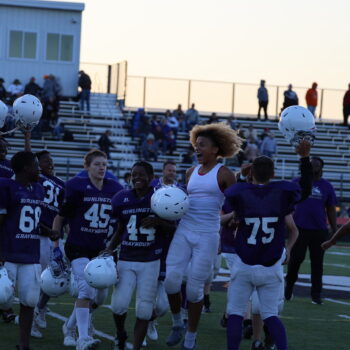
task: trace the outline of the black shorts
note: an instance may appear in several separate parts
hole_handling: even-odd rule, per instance
[[[64,247],[65,253],[67,257],[70,261],[71,262],[76,259],[81,258],[87,258],[90,260],[98,256],[100,252],[103,249],[93,250],[92,250],[82,247],[66,242]]]

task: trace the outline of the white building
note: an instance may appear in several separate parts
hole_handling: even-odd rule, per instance
[[[24,86],[32,76],[37,79],[37,83],[42,87],[44,75],[54,74],[63,87],[62,95],[67,96],[76,96],[80,54],[80,47],[82,12],[85,8],[83,3],[58,2],[30,0],[0,0],[0,77],[4,78],[6,87],[15,79],[19,79]]]

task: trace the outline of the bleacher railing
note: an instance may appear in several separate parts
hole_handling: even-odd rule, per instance
[[[80,70],[84,70],[90,77],[92,81],[92,92],[99,93],[107,93],[116,94],[120,100],[125,100],[126,93],[127,73],[127,61],[123,61],[112,64],[104,64],[96,63],[80,62]]]
[[[143,107],[147,109],[172,110],[176,108],[178,104],[181,104],[183,109],[189,108],[192,103],[195,103],[197,109],[202,112],[215,112],[229,115],[233,114],[237,116],[242,115],[256,117],[258,108],[257,95],[258,84],[196,80],[192,80],[168,78],[135,76],[127,76],[127,82],[126,107]],[[342,120],[342,103],[345,90],[318,88],[318,105],[316,111],[316,117],[327,120],[338,121]],[[284,97],[283,93],[288,87],[277,85],[266,85],[269,95],[268,113],[270,119],[275,119],[279,114],[283,105]],[[299,98],[299,104],[306,107],[305,94],[309,87],[293,87]]]

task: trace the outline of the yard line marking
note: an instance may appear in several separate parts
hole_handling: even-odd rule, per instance
[[[341,264],[325,263],[322,264],[324,265],[334,267],[338,267],[343,268],[350,269],[350,266],[349,265]],[[308,263],[311,263],[310,260],[306,259],[304,261]]]
[[[330,298],[325,298],[324,300],[330,301],[331,302],[340,304],[345,305],[346,305],[350,306],[350,303],[342,301],[337,300]]]
[[[350,253],[338,252],[333,251],[329,251],[325,254],[337,255],[342,256],[350,256]]]
[[[344,318],[350,320],[350,316],[346,315],[338,315],[339,317]]]
[[[350,292],[350,287],[338,286],[323,284],[323,289],[333,290],[342,291]],[[311,283],[300,282],[296,282],[295,284],[304,287],[311,287]]]

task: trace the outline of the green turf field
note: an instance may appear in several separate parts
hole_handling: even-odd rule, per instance
[[[286,303],[282,317],[287,329],[290,350],[349,350],[350,310],[350,298],[338,300],[343,304],[327,301],[321,306],[311,304],[308,298],[295,297],[292,301]],[[226,338],[226,331],[218,324],[225,306],[226,297],[224,292],[212,292],[212,314],[203,314],[200,327],[197,350],[225,350]],[[48,328],[43,331],[44,339],[32,339],[32,346],[34,350],[53,350],[64,349],[62,342],[63,338],[61,331],[62,321],[48,316]],[[325,274],[350,276],[350,256],[326,254],[326,263],[342,265],[347,267],[325,266]],[[96,311],[94,317],[94,324],[96,329],[110,336],[114,334],[114,328],[110,309],[103,307]],[[11,324],[5,324],[0,322],[0,350],[14,349],[18,332],[18,326]],[[155,350],[170,349],[165,344],[165,340],[171,325],[169,315],[159,320],[159,330],[160,339],[156,342],[149,342],[148,349]],[[72,298],[67,295],[53,300],[49,306],[52,311],[63,316],[68,316],[72,308]],[[134,309],[130,308],[127,326],[131,341],[134,316]],[[112,349],[110,341],[102,338],[100,349]],[[330,251],[350,254],[350,249],[337,247]],[[241,346],[242,350],[250,350],[250,341],[244,340]],[[301,273],[309,273],[308,263],[304,263]],[[179,345],[172,349],[180,349]]]

